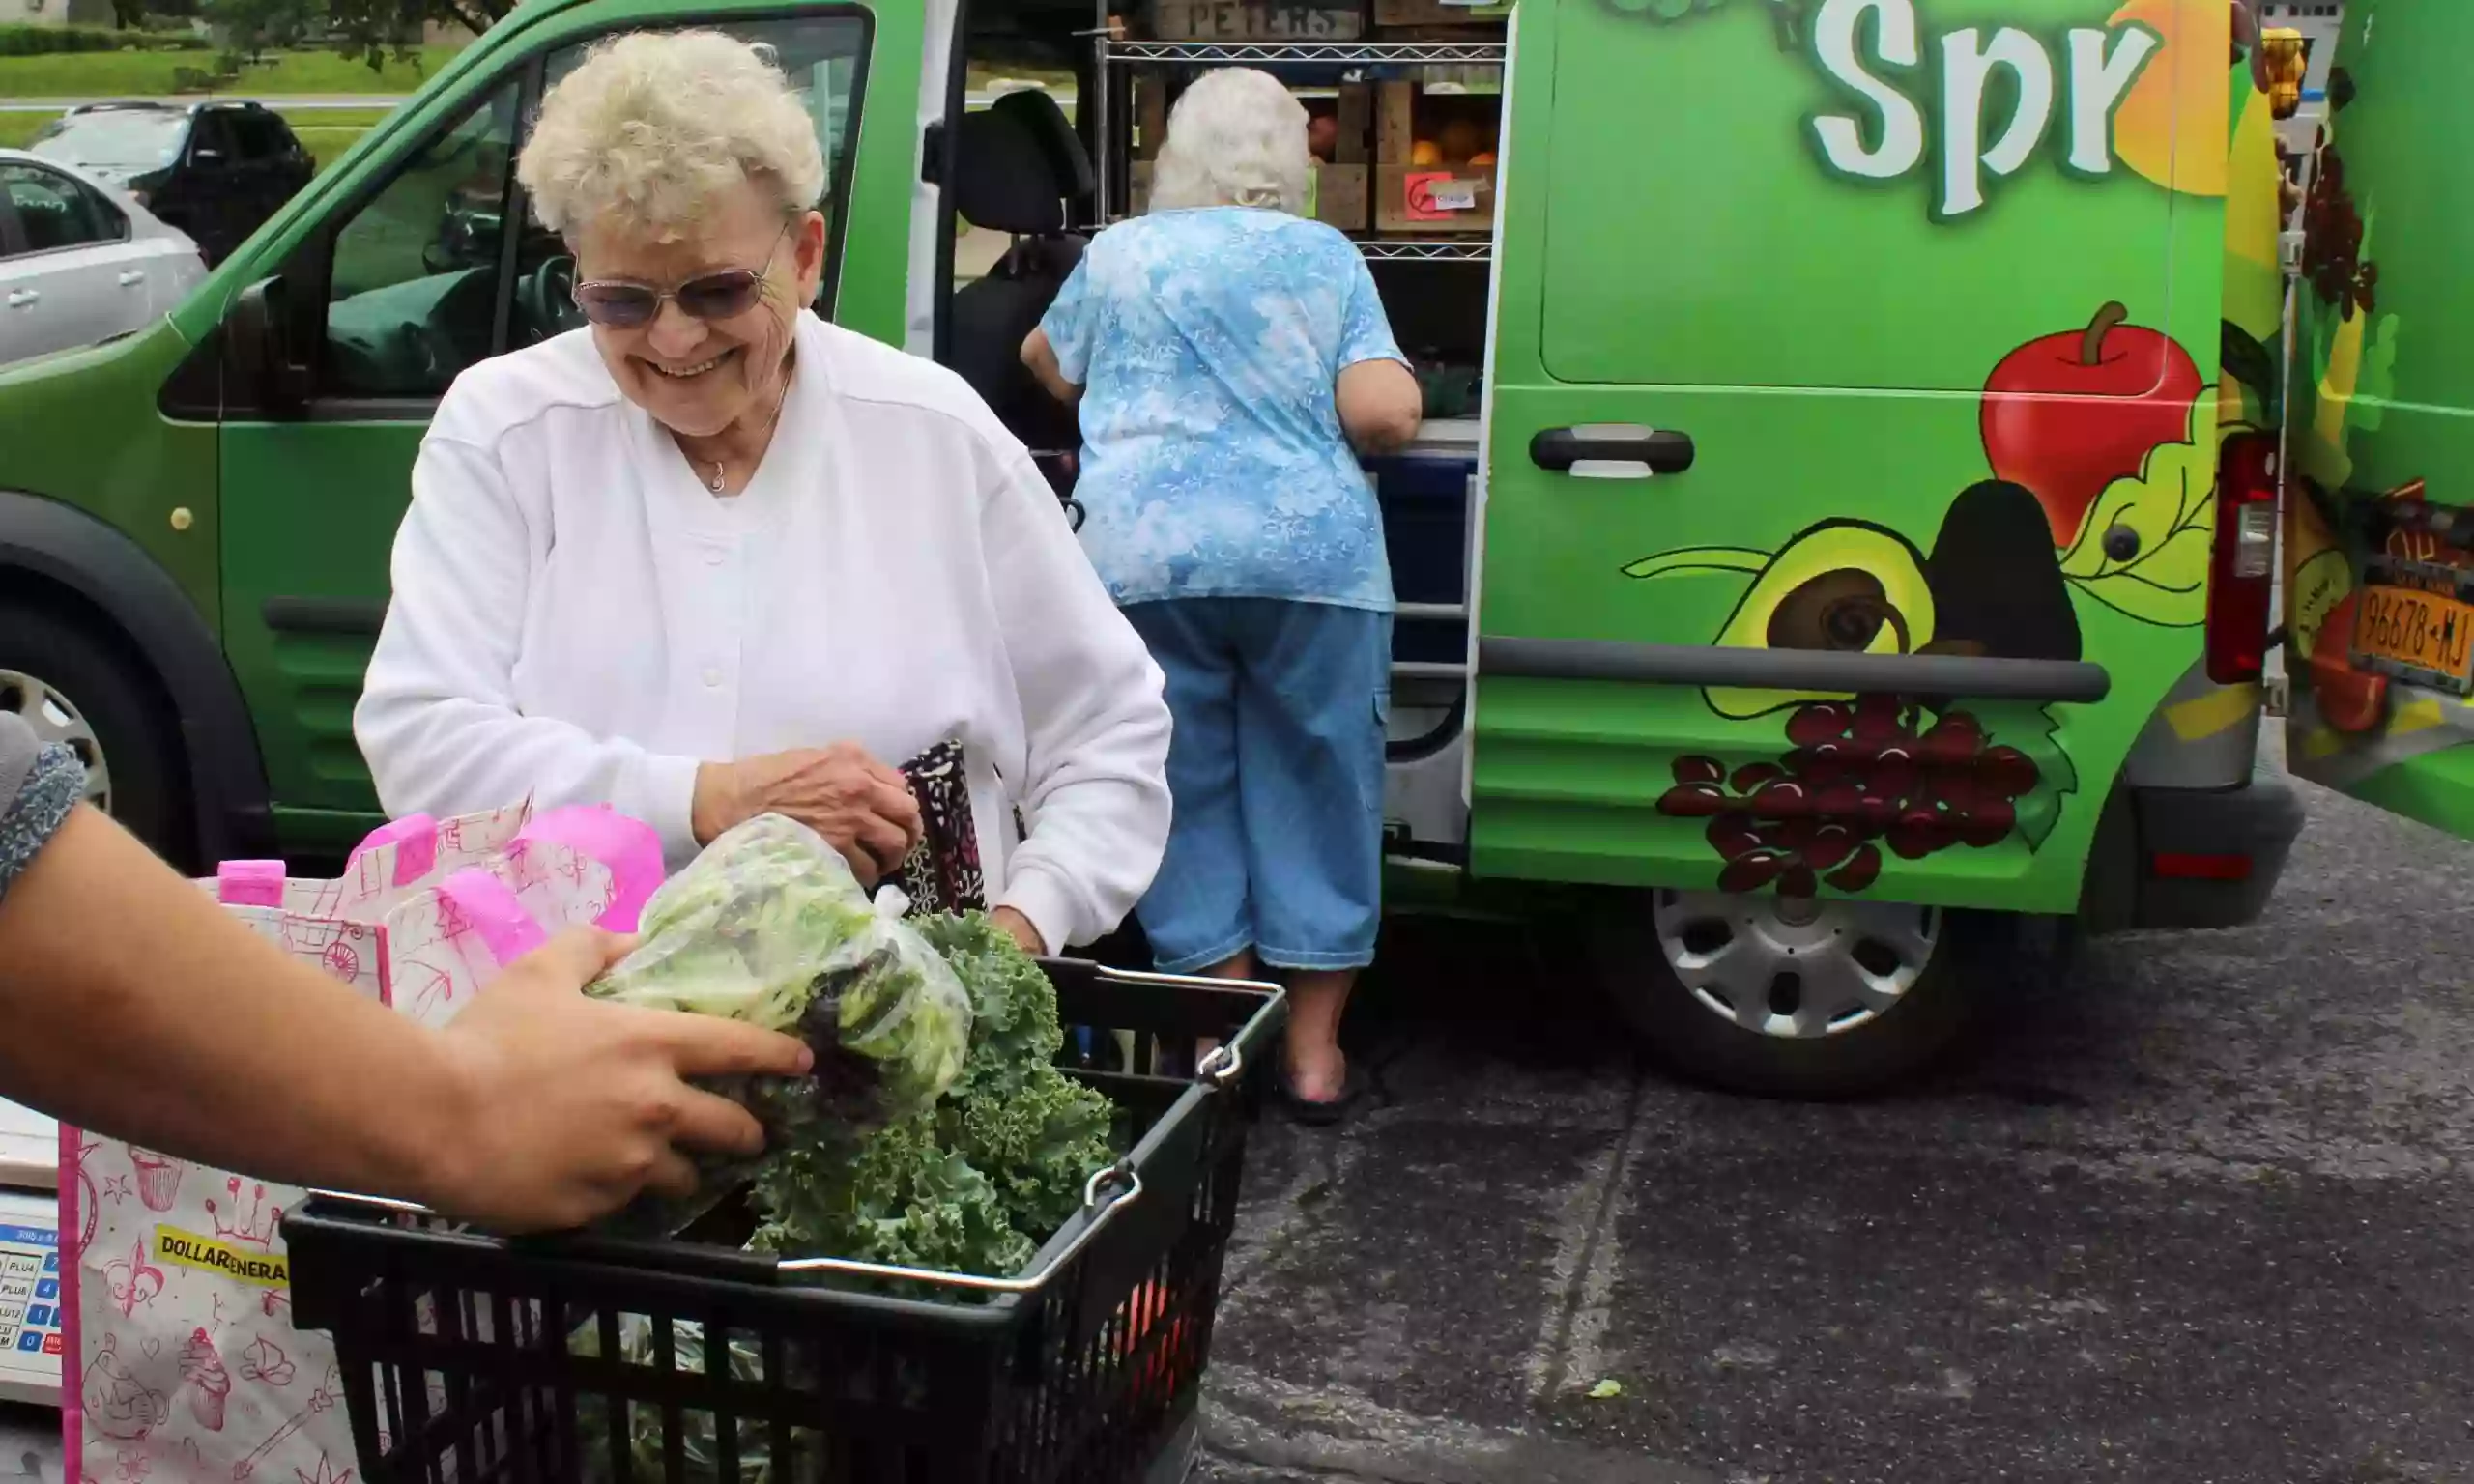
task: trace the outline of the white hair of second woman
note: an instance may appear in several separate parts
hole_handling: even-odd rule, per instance
[[[814,207],[825,188],[826,173],[813,120],[790,81],[764,49],[716,30],[627,33],[595,45],[576,69],[549,89],[516,171],[545,227],[569,236],[589,222],[610,218],[622,227],[669,236],[697,221],[716,194],[743,181],[755,183],[792,212]]]
[[[1182,92],[1169,116],[1165,137],[1155,164],[1150,202],[1153,210],[1227,206],[1261,208],[1303,214],[1312,165],[1307,140],[1308,117],[1304,105],[1271,75],[1256,70],[1235,69],[1210,72]]]

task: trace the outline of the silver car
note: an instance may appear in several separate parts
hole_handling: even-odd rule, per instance
[[[197,245],[188,237],[160,221],[124,192],[75,168],[19,151],[0,149],[0,363],[98,342],[139,328],[166,313],[207,275]]]

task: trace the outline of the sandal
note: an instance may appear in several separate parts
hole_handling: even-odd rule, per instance
[[[1344,1075],[1341,1092],[1337,1098],[1321,1100],[1304,1099],[1294,1090],[1284,1064],[1277,1070],[1274,1084],[1276,1098],[1281,1109],[1291,1121],[1302,1126],[1315,1127],[1334,1127],[1345,1121],[1371,1089],[1370,1080],[1356,1062],[1351,1062]]]

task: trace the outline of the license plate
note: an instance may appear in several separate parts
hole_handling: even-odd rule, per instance
[[[2474,604],[2431,593],[2398,587],[2371,586],[2364,589],[2352,640],[2355,656],[2373,670],[2399,673],[2402,678],[2446,688],[2461,695],[2474,687]]]

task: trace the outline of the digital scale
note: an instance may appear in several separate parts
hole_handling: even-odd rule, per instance
[[[61,1254],[59,1248],[57,1193],[59,1128],[54,1119],[0,1100],[0,1401],[58,1407],[63,1360]]]

